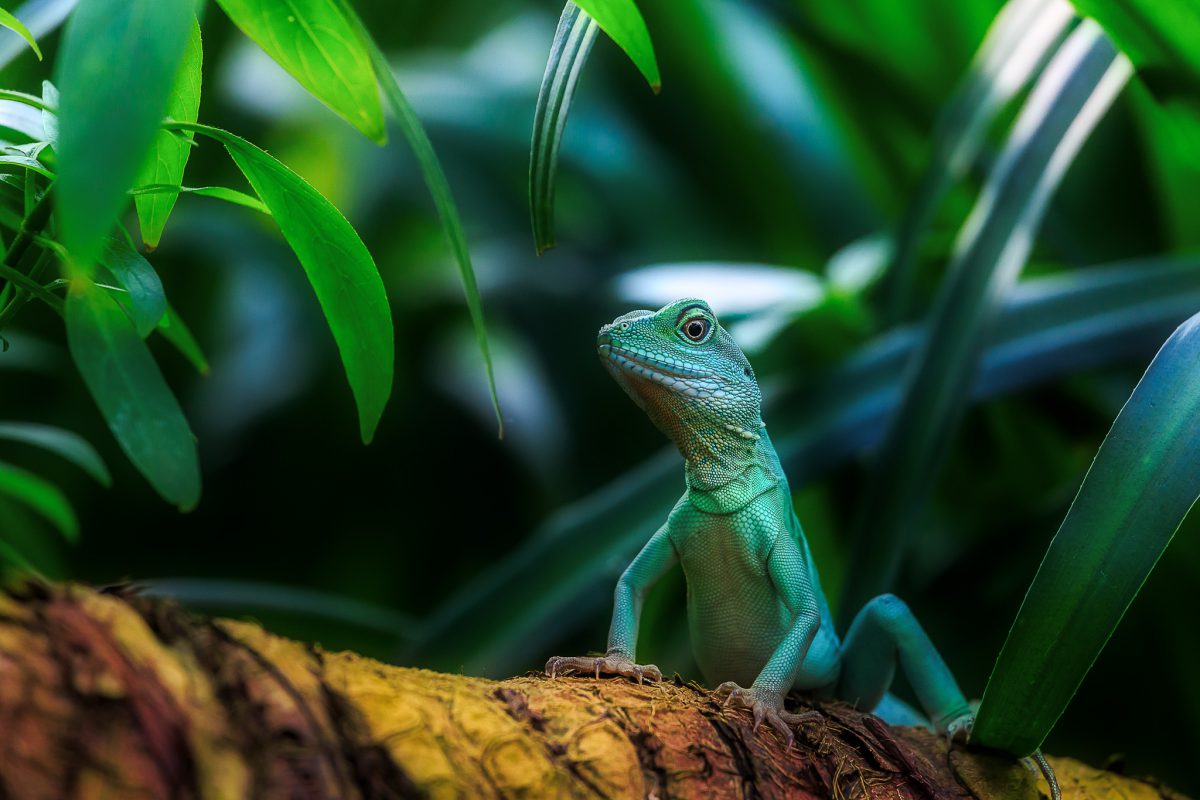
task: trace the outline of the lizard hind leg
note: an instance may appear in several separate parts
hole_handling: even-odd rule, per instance
[[[871,600],[855,617],[843,642],[841,672],[836,692],[837,698],[856,704],[860,709],[871,710],[880,705],[892,683],[897,666],[903,671],[923,710],[938,731],[953,734],[969,727],[971,717],[969,705],[944,661],[907,605],[893,595],[885,594]]]

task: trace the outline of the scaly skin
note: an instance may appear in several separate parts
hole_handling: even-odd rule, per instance
[[[569,672],[622,675],[638,681],[662,679],[658,667],[635,662],[639,619],[646,591],[673,565],[681,563],[688,586],[688,619],[694,653],[706,679],[731,703],[749,708],[757,727],[766,720],[790,745],[794,726],[820,714],[793,714],[784,709],[784,695],[793,688],[842,699],[894,721],[913,724],[915,714],[886,694],[899,664],[933,726],[950,736],[970,730],[971,712],[950,671],[909,609],[891,594],[875,598],[857,615],[844,639],[838,638],[803,531],[793,511],[788,483],[760,416],[761,394],[748,360],[703,300],[682,299],[657,311],[633,311],[600,328],[598,354],[617,382],[679,449],[685,460],[686,491],[663,524],[624,572],[617,585],[607,653],[603,658],[553,657],[545,666],[550,677]]]

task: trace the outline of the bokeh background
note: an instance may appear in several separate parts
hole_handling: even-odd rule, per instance
[[[643,1],[664,81],[657,97],[609,39],[598,39],[576,96],[561,153],[557,249],[534,256],[527,195],[530,124],[560,6],[531,0],[355,1],[434,141],[463,215],[487,313],[507,436],[499,440],[458,277],[416,164],[398,132],[380,149],[324,109],[212,7],[204,22],[204,90],[199,118],[257,142],[309,180],[348,216],[374,255],[387,286],[396,323],[397,385],[374,444],[360,445],[354,405],[331,337],[300,267],[272,225],[252,212],[201,198],[183,197],[152,260],[212,364],[203,378],[159,341],[156,353],[198,436],[205,487],[200,507],[185,516],[161,501],[122,456],[69,361],[59,321],[44,309],[25,314],[0,359],[0,417],[60,424],[96,442],[115,474],[109,491],[51,456],[20,450],[21,462],[64,488],[84,522],[81,542],[69,547],[11,503],[0,514],[48,575],[103,583],[132,581],[177,594],[201,610],[252,617],[283,633],[404,663],[499,676],[541,667],[547,657],[603,648],[613,583],[652,518],[683,488],[678,458],[600,368],[592,348],[597,327],[623,311],[701,293],[741,337],[773,402],[765,418],[771,429],[799,430],[841,363],[889,330],[880,283],[888,242],[932,159],[932,134],[1001,3],[985,0]],[[1118,408],[1180,316],[1057,372],[973,406],[958,433],[896,590],[916,610],[969,695],[979,696],[1027,585]],[[1186,523],[1046,745],[1048,750],[1163,778],[1195,794],[1200,712],[1200,531]],[[1200,140],[1186,138],[1188,110],[1164,109],[1135,78],[1091,137],[1050,205],[1026,277],[1164,253],[1186,253],[1196,245]],[[849,446],[846,456],[790,464],[798,510],[832,594],[845,571],[870,454]],[[921,249],[916,308],[927,309],[953,243],[1020,102],[998,119],[977,166],[951,188]],[[651,597],[641,642],[645,660],[697,678],[687,647],[682,576],[673,573]],[[188,163],[188,185],[245,185],[220,148],[204,143]],[[37,93],[48,68],[26,53],[4,68],[2,85]],[[58,36],[45,41],[50,64]]]

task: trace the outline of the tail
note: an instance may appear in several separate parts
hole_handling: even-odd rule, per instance
[[[1051,795],[1051,800],[1062,800],[1061,791],[1055,773],[1053,769],[1042,753],[1040,749],[1034,751],[1030,758],[1038,767],[1046,781],[1050,789]]]

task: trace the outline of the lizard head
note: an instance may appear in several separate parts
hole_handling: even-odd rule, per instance
[[[600,329],[597,345],[601,361],[626,393],[645,411],[655,425],[675,442],[693,469],[715,481],[731,470],[739,470],[759,437],[761,394],[749,361],[704,300],[690,298],[675,301],[657,311],[639,310],[622,315]]]

